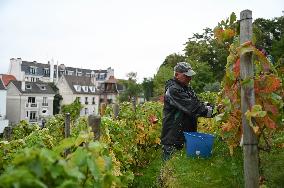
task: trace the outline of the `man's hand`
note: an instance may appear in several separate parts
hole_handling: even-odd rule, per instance
[[[210,106],[206,106],[206,107],[208,111],[206,117],[211,118],[213,113],[213,107]]]

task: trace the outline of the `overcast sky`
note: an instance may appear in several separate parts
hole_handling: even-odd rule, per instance
[[[0,73],[7,73],[10,59],[20,57],[26,61],[34,61],[45,63],[52,58],[58,62],[72,67],[96,69],[114,68],[116,78],[124,78],[128,72],[137,72],[140,81],[145,77],[153,77],[161,63],[172,53],[183,53],[184,44],[193,33],[200,32],[207,27],[213,28],[219,21],[228,17],[231,12],[235,12],[239,18],[240,10],[249,9],[253,11],[253,18],[272,18],[282,16],[284,8],[284,0],[273,0],[267,1],[259,0],[162,0],[0,0]]]

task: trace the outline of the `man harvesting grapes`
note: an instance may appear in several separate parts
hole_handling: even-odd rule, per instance
[[[179,62],[174,68],[174,78],[167,81],[166,83],[164,97],[163,122],[162,132],[161,137],[161,143],[163,146],[163,159],[164,161],[168,160],[173,153],[177,150],[182,150],[185,139],[183,133],[184,132],[197,132],[197,117],[200,116],[207,117],[211,117],[213,109],[211,106],[200,101],[193,90],[189,85],[189,83],[194,75],[196,74],[188,63],[184,62]]]

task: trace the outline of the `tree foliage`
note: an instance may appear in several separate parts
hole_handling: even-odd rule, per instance
[[[142,83],[142,87],[145,99],[148,101],[152,98],[150,97],[154,97],[153,96],[154,87],[153,78],[144,78]]]
[[[137,83],[137,73],[133,72],[131,72],[127,74],[128,80],[122,80],[121,83],[122,84],[125,86],[126,90],[122,92],[119,96],[119,101],[122,102],[127,101],[131,101],[132,99],[136,100],[139,95],[141,94],[142,90],[141,86]]]
[[[265,49],[265,50],[268,54],[272,55],[276,63],[280,59],[278,58],[284,57],[284,16],[280,16],[282,17],[278,17],[271,19],[267,19],[259,18],[254,21],[253,25],[254,41],[257,48],[261,49]]]
[[[63,114],[70,113],[71,120],[73,121],[80,116],[80,112],[83,107],[83,106],[77,97],[74,102],[68,105],[63,105],[61,110]]]
[[[157,74],[155,75],[154,76],[153,82],[154,86],[154,96],[159,96],[163,95],[164,91],[165,82],[173,77],[174,71],[173,73],[174,67],[178,62],[180,62],[185,61],[185,57],[182,55],[174,53],[166,57],[166,58],[159,68]]]

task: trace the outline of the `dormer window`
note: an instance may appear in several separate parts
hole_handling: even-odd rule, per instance
[[[41,91],[42,90],[46,90],[46,86],[40,86]]]
[[[50,74],[49,68],[44,68],[44,75],[47,76]]]
[[[31,74],[36,74],[36,67],[30,67],[30,71],[29,69],[30,73]]]
[[[81,86],[79,85],[74,85],[74,87],[77,92],[81,92]]]
[[[88,92],[88,86],[83,86],[83,88],[84,92]]]
[[[32,89],[31,85],[27,84],[26,87],[26,89]]]
[[[75,71],[67,71],[68,76],[69,75],[73,75],[73,72]]]
[[[95,92],[95,86],[89,86],[89,88],[91,92]]]

